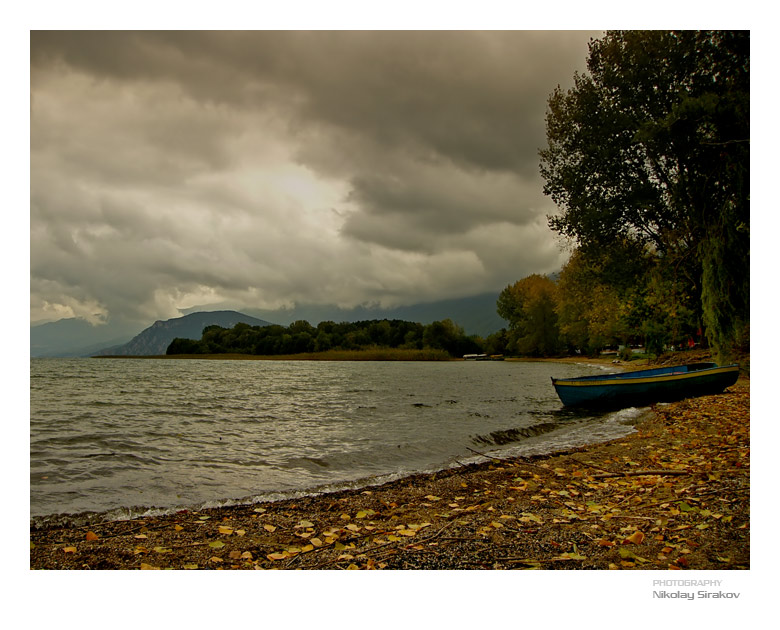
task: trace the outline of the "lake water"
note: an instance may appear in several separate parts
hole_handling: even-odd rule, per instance
[[[484,460],[473,451],[501,456],[539,454],[619,437],[631,432],[641,409],[601,414],[565,411],[550,384],[550,376],[570,377],[600,371],[598,366],[520,362],[342,362],[112,359],[32,359],[30,378],[30,507],[33,520],[56,514],[101,513],[100,518],[123,518],[181,509],[272,500],[308,493],[371,485],[408,475]]]

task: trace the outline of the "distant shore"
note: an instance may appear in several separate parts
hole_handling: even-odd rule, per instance
[[[453,357],[444,351],[431,349],[414,350],[389,348],[387,349],[357,350],[332,350],[324,352],[302,353],[283,355],[257,355],[233,353],[202,354],[150,355],[101,355],[90,357],[100,359],[158,359],[173,360],[177,359],[283,361],[466,361],[461,357]],[[618,361],[614,355],[604,355],[597,357],[589,357],[585,355],[542,358],[524,357],[507,357],[500,359],[509,362],[547,362],[609,364],[641,367],[647,364],[647,359],[639,359],[628,362]]]

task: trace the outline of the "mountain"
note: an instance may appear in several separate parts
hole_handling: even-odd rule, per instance
[[[218,325],[225,328],[231,328],[238,323],[246,323],[253,326],[269,326],[269,322],[234,311],[217,311],[213,312],[199,312],[163,321],[159,320],[123,345],[106,348],[96,353],[97,356],[115,355],[128,356],[163,355],[174,338],[200,339],[204,328],[211,325]]]
[[[117,345],[125,343],[137,333],[140,327],[113,323],[97,326],[93,326],[83,319],[69,318],[30,327],[30,357],[66,357],[83,356],[110,345]]]
[[[348,322],[378,319],[397,319],[427,324],[449,318],[463,328],[467,334],[485,337],[505,327],[507,323],[496,314],[497,293],[487,293],[482,295],[390,308],[382,308],[375,306],[361,306],[345,309],[332,305],[301,304],[289,309],[267,310],[243,309],[239,312],[232,310],[228,304],[220,305],[221,311],[205,311],[216,305],[195,307],[186,311],[183,317],[157,322],[139,333],[139,327],[115,322],[100,326],[93,326],[81,319],[67,319],[31,326],[31,357],[64,357],[71,356],[164,354],[170,341],[176,337],[200,339],[204,327],[214,324],[229,328],[240,321],[255,325],[267,325],[272,322],[286,326],[297,320],[305,320],[314,326],[323,321]]]
[[[398,319],[426,324],[446,319],[450,319],[462,327],[467,335],[479,335],[485,337],[507,326],[506,321],[500,318],[496,312],[497,293],[487,293],[472,297],[451,299],[391,308],[382,308],[375,306],[361,306],[345,309],[332,305],[301,304],[292,308],[272,310],[242,309],[246,313],[286,326],[297,320],[305,320],[315,326],[322,321],[351,322],[379,319]],[[190,312],[198,311],[205,307],[193,307]]]

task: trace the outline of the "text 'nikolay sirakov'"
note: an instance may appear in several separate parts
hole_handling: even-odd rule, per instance
[[[700,590],[692,591],[670,590],[657,590],[653,589],[653,598],[662,599],[685,599],[689,600],[700,599],[737,599],[741,596],[739,592],[733,592],[718,590]],[[718,587],[722,585],[723,580],[653,580],[654,587],[660,586],[664,587],[673,586],[695,586]]]

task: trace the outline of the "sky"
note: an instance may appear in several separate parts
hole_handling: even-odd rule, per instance
[[[302,303],[395,306],[495,292],[529,274],[556,272],[569,255],[546,221],[557,209],[542,193],[538,151],[544,146],[546,100],[557,85],[570,86],[575,72],[584,70],[589,39],[601,31],[87,31],[31,31],[30,42],[30,316],[32,322],[79,316],[97,324],[121,317],[143,322],[175,317],[193,306],[271,309]]]

